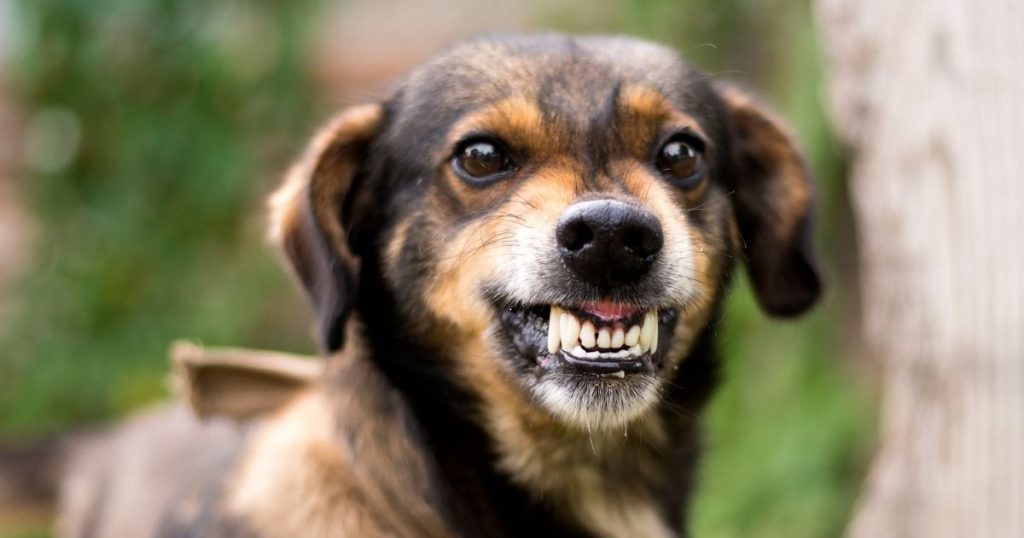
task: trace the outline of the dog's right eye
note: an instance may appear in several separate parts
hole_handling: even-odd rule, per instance
[[[699,185],[704,176],[705,168],[703,156],[704,143],[701,139],[687,132],[682,132],[674,135],[662,145],[655,158],[655,165],[659,171],[676,185],[684,189],[691,189]]]
[[[456,152],[453,161],[453,167],[458,174],[465,179],[477,182],[481,180],[497,179],[513,169],[513,162],[499,142],[486,139],[475,139],[462,144]]]

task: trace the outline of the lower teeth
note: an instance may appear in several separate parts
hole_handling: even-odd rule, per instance
[[[577,358],[586,359],[625,359],[633,357],[639,357],[642,353],[640,346],[633,346],[627,349],[622,349],[612,352],[588,351],[578,346],[568,353]]]

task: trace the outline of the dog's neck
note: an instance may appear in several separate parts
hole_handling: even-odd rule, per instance
[[[658,408],[628,426],[614,430],[589,431],[567,427],[532,406],[522,393],[509,392],[508,385],[478,377],[488,390],[473,390],[465,384],[466,375],[453,369],[459,362],[394,338],[394,324],[376,318],[367,322],[366,327],[388,329],[366,332],[372,360],[403,397],[416,421],[415,432],[435,463],[438,500],[453,527],[480,535],[479,529],[500,529],[514,535],[558,529],[561,535],[587,535],[601,528],[601,534],[628,536],[670,536],[680,534],[698,450],[696,417],[713,385],[714,365],[708,334],[700,337],[676,375],[693,383],[673,383]],[[701,388],[689,394],[685,386]]]
[[[484,419],[481,424],[496,452],[495,466],[513,482],[522,487],[535,499],[542,499],[585,529],[608,536],[673,536],[681,520],[678,509],[683,503],[672,491],[683,477],[673,475],[671,467],[682,464],[672,443],[690,437],[678,435],[677,424],[659,412],[653,412],[630,424],[614,430],[584,430],[565,426],[546,414],[523,406],[510,405],[513,395],[494,394],[481,403]],[[679,500],[675,505],[664,503],[665,498]]]

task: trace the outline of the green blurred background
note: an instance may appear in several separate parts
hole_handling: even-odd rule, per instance
[[[498,2],[386,0],[315,1],[87,0],[0,0],[3,67],[0,77],[0,161],[0,208],[23,217],[0,219],[6,236],[21,238],[0,243],[0,435],[27,438],[80,425],[109,421],[168,396],[166,348],[174,338],[186,337],[213,345],[238,345],[312,353],[310,318],[302,299],[264,239],[263,199],[321,120],[338,107],[383,95],[390,79],[453,39],[485,31],[551,29],[582,33],[630,33],[671,44],[701,68],[756,90],[790,122],[820,180],[819,243],[829,271],[830,294],[813,314],[793,323],[768,320],[756,307],[744,277],[732,293],[726,317],[717,324],[725,357],[725,381],[707,414],[708,448],[692,526],[696,537],[826,537],[839,535],[850,513],[873,442],[873,372],[858,358],[855,247],[844,187],[841,152],[824,119],[821,57],[808,2],[627,0]],[[40,535],[38,530],[5,530],[0,536]]]

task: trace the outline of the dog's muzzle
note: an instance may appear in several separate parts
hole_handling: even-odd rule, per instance
[[[557,254],[565,270],[563,280],[552,283],[552,289],[559,289],[558,296],[577,298],[543,304],[521,305],[499,304],[499,317],[507,335],[521,356],[544,371],[596,374],[624,377],[628,374],[656,371],[660,365],[664,345],[674,329],[677,312],[674,308],[659,308],[655,298],[641,291],[645,282],[649,291],[651,270],[663,251],[664,239],[661,224],[655,215],[637,204],[611,199],[579,201],[563,211],[554,231]]]

